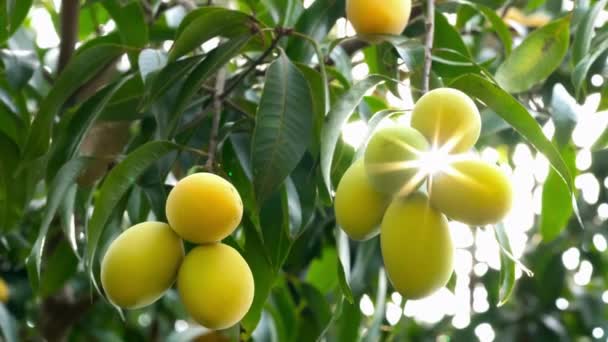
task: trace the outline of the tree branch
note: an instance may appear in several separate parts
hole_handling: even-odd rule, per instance
[[[79,17],[80,5],[79,0],[63,0],[61,7],[61,37],[60,50],[57,68],[58,75],[68,63],[74,51],[78,36],[79,24]]]
[[[434,31],[435,13],[435,9],[434,0],[427,0],[427,11],[425,23],[426,28],[427,32],[425,43],[425,58],[423,78],[423,93],[428,93],[430,86],[430,78],[432,63],[432,51],[434,39]]]
[[[226,68],[221,68],[218,73],[216,79],[215,91],[213,101],[213,109],[214,107],[213,117],[208,150],[209,151],[208,156],[205,167],[208,171],[212,171],[214,167],[215,156],[218,143],[217,139],[218,135],[221,118],[221,114],[223,109],[223,101],[221,97],[224,91],[226,78]]]

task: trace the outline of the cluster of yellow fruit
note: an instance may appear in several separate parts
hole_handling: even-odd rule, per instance
[[[478,140],[481,128],[480,114],[472,99],[457,89],[441,88],[429,92],[419,99],[414,108],[411,119],[411,127],[396,125],[380,129],[371,138],[366,148],[364,157],[358,160],[346,171],[337,188],[335,200],[336,221],[353,240],[365,240],[380,234],[382,253],[387,273],[395,289],[408,299],[422,298],[445,286],[452,273],[453,246],[446,217],[474,226],[481,226],[500,222],[509,211],[512,204],[512,188],[507,176],[496,166],[484,162],[468,152]],[[415,191],[426,181],[428,195]]]
[[[129,309],[140,308],[151,304],[157,300],[172,286],[176,279],[179,295],[186,309],[195,321],[210,329],[224,329],[240,321],[252,305],[254,293],[254,280],[249,266],[237,250],[220,242],[234,231],[239,224],[243,213],[243,206],[240,196],[234,186],[219,176],[209,173],[198,173],[186,177],[177,183],[170,193],[166,203],[166,213],[169,224],[158,222],[146,222],[138,224],[125,231],[111,243],[102,261],[101,268],[101,281],[106,294],[110,301],[118,306]],[[199,245],[191,250],[184,258],[183,239]]]

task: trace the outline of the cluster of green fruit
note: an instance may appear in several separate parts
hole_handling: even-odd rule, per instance
[[[465,94],[455,89],[441,88],[429,92],[419,99],[414,108],[411,118],[411,127],[395,125],[379,129],[370,139],[363,157],[355,162],[345,173],[338,186],[335,198],[335,210],[337,222],[353,240],[366,240],[380,234],[382,253],[387,273],[395,289],[408,299],[422,298],[445,286],[452,273],[453,246],[446,217],[473,226],[482,226],[500,222],[509,211],[512,204],[512,188],[507,176],[496,166],[485,162],[468,152],[478,140],[481,128],[480,114],[474,102]],[[428,195],[417,191],[426,180]]]
[[[117,306],[129,309],[140,308],[154,303],[172,286],[176,279],[179,295],[186,309],[195,321],[210,329],[224,329],[240,321],[252,305],[254,293],[254,280],[249,266],[237,250],[220,242],[234,231],[239,224],[243,213],[242,201],[234,186],[219,176],[208,173],[198,173],[186,177],[177,183],[170,193],[166,203],[166,214],[169,224],[158,222],[146,222],[135,225],[122,233],[108,248],[101,264],[101,281],[108,299]],[[182,239],[198,245],[185,256]]]

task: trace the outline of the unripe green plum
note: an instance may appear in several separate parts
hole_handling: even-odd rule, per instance
[[[380,1],[364,0],[347,0],[346,5],[346,9],[347,17],[359,35],[387,34],[394,35],[400,35],[405,28],[408,22],[411,10],[411,0],[384,0]]]
[[[431,207],[426,196],[418,192],[406,198],[396,198],[388,208],[383,220],[380,237],[382,253],[387,274],[394,288],[407,299],[417,299],[426,297],[447,284],[453,271],[453,256],[454,250],[452,240],[449,232],[447,219],[444,215]]]
[[[512,206],[512,189],[510,181],[504,173],[496,166],[477,159],[469,158],[452,162],[447,169],[434,175],[429,185],[430,198],[432,205],[450,218],[472,226],[481,226],[500,222],[508,213]]]
[[[438,88],[427,93],[418,100],[414,107],[411,120],[411,126],[421,132],[436,149],[443,147],[446,153],[463,153],[473,147],[479,138],[481,130],[481,120],[479,112],[473,100],[464,93],[458,90],[449,88]]]
[[[341,179],[336,192],[335,201],[335,214],[338,225],[354,240],[362,241],[372,238],[378,234],[383,215],[390,201],[389,197],[375,190],[371,185],[365,171],[363,159],[359,159],[352,165],[348,169]]]
[[[170,226],[184,239],[191,242],[200,244],[220,241],[232,233],[240,223],[243,212],[243,206],[241,198],[234,186],[226,180],[214,174],[208,173],[197,173],[186,177],[179,181],[169,194],[166,203],[166,213]]]
[[[134,309],[150,305],[162,296],[165,291],[171,287],[176,278],[184,253],[182,241],[167,224],[159,222],[144,222],[129,228],[113,241],[107,250],[101,264],[101,281],[107,297],[111,302],[120,307],[128,309]]]
[[[196,247],[190,251],[185,258],[179,271],[177,286],[182,301],[187,311],[196,322],[210,329],[225,329],[239,322],[248,311],[252,303],[254,294],[254,281],[252,273],[247,263],[235,249],[222,243],[215,243]]]
[[[424,136],[415,129],[405,126],[392,125],[381,129],[374,133],[367,146],[364,157],[366,172],[370,182],[375,189],[383,193],[390,195],[398,194],[404,196],[416,190],[425,179],[418,162],[422,153],[429,149],[428,143]]]

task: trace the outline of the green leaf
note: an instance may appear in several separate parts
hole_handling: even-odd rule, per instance
[[[260,203],[272,194],[295,168],[301,159],[310,143],[312,136],[312,120],[311,115],[313,108],[311,93],[307,81],[298,70],[283,53],[268,69],[264,88],[258,110],[252,144],[252,162],[256,197]]]
[[[608,37],[600,43],[589,53],[577,64],[572,73],[572,82],[576,90],[577,97],[581,96],[585,87],[585,81],[591,67],[599,57],[603,55],[608,49]]]
[[[189,58],[185,58],[178,61],[169,63],[161,70],[157,73],[151,74],[145,85],[145,95],[141,110],[143,111],[148,109],[149,105],[160,98],[173,86],[177,83],[182,81],[197,65],[203,58],[203,56],[197,56]]]
[[[17,31],[26,17],[33,2],[33,0],[6,0],[0,6],[0,44],[4,43],[9,38]]]
[[[335,262],[339,259],[336,250],[333,246],[325,246],[321,253],[320,258],[312,260],[306,275],[306,281],[316,287],[322,294],[328,294],[334,290],[338,284],[338,266],[339,262]]]
[[[68,242],[63,239],[54,249],[52,255],[50,255],[40,280],[40,297],[45,298],[59,291],[72,276],[76,273],[78,265],[78,260]]]
[[[283,265],[291,247],[292,243],[289,237],[289,212],[288,201],[286,191],[282,188],[281,190],[273,193],[262,205],[260,211],[260,224],[264,246],[267,255],[275,273],[279,271]]]
[[[360,81],[354,85],[333,105],[327,116],[326,122],[321,133],[321,167],[323,178],[327,188],[330,192],[333,188],[331,181],[331,176],[332,162],[337,143],[344,125],[357,107],[366,93],[381,82],[387,80],[385,77],[378,75],[370,75],[365,79]]]
[[[557,238],[566,227],[573,213],[573,206],[572,197],[566,185],[554,170],[550,170],[549,174],[543,186],[542,201],[542,208],[540,222],[540,231],[544,241],[549,242]],[[562,150],[562,157],[566,162],[571,172],[576,172],[575,162],[576,152],[572,145],[565,145]]]
[[[589,54],[591,46],[591,42],[594,34],[594,25],[598,17],[605,7],[608,2],[608,0],[599,0],[589,9],[585,13],[578,25],[575,33],[572,45],[572,61],[573,65],[577,65],[583,58]]]
[[[16,114],[7,106],[0,102],[0,134],[3,134],[14,142],[17,146],[22,146],[25,138],[26,129],[25,125],[20,117]]]
[[[52,221],[62,201],[70,188],[75,182],[80,173],[88,166],[92,159],[87,157],[79,157],[68,162],[58,171],[57,176],[49,186],[47,204],[45,208],[36,240],[28,258],[27,262],[35,270],[35,274],[29,276],[40,277],[41,267],[41,261],[48,231]],[[32,281],[33,284],[37,284],[37,281]]]
[[[93,273],[94,259],[99,241],[109,219],[113,214],[114,209],[119,202],[129,189],[135,182],[139,176],[143,174],[146,169],[170,152],[177,150],[180,146],[166,141],[153,141],[143,145],[132,152],[121,162],[110,171],[100,189],[99,194],[95,202],[94,211],[88,225],[86,247],[86,256],[88,271],[91,279],[96,286]]]
[[[512,37],[509,29],[505,23],[502,18],[497,15],[496,11],[484,5],[472,2],[464,1],[461,0],[460,2],[464,3],[480,12],[490,23],[493,29],[496,33],[502,42],[504,46],[505,52],[505,56],[508,56],[511,52],[513,42],[512,41]]]
[[[501,265],[499,282],[500,286],[499,291],[499,307],[507,303],[512,293],[515,283],[515,261],[508,255],[505,252],[511,253],[511,249],[509,239],[502,224],[497,224],[494,229],[496,238],[501,247],[500,261]]]
[[[0,302],[0,329],[4,338],[8,342],[18,342],[17,335],[17,323],[13,317],[12,317],[4,304]]]
[[[252,271],[255,285],[253,302],[249,310],[242,320],[241,324],[244,330],[250,335],[255,329],[261,318],[266,301],[274,284],[277,275],[274,273],[273,268],[264,252],[264,246],[252,223],[246,218],[244,218],[243,227],[245,238],[245,243],[243,256],[247,262]]]
[[[148,28],[144,12],[139,1],[130,1],[126,2],[121,0],[105,0],[102,4],[115,22],[123,45],[136,48],[143,48],[147,44],[149,39]],[[136,51],[129,52],[129,58],[132,64],[136,67],[138,62]]]
[[[310,37],[315,41],[320,42],[324,39],[340,17],[344,16],[344,0],[316,0],[311,6],[305,9],[295,25],[295,30]],[[287,54],[292,60],[304,63],[309,63],[314,54],[314,49],[305,41],[296,37],[292,37],[287,46]]]
[[[64,130],[58,135],[53,144],[50,159],[48,164],[47,177],[54,178],[57,172],[62,165],[77,154],[80,146],[85,137],[86,132],[88,131],[100,115],[111,98],[124,84],[130,80],[130,76],[121,80],[114,85],[104,88],[84,103],[74,114],[67,123]]]
[[[339,254],[337,255],[338,273],[338,279],[341,291],[345,299],[351,304],[354,302],[352,290],[349,283],[351,273],[350,250],[349,239],[345,232],[341,229],[337,229],[336,243]]]
[[[319,145],[321,133],[325,116],[326,97],[325,96],[325,87],[322,75],[315,69],[303,64],[296,64],[298,68],[308,83],[311,91],[311,95],[313,103],[313,125],[314,137],[312,141],[311,151],[314,156],[318,155],[320,149]]]
[[[181,56],[188,53],[201,45],[208,40],[217,36],[229,38],[242,35],[248,32],[252,32],[252,28],[256,25],[255,19],[242,12],[216,7],[205,7],[193,11],[184,18],[178,30],[178,35],[169,54],[169,61],[174,61]]]
[[[454,50],[465,56],[470,56],[470,53],[459,32],[450,24],[442,12],[436,11],[435,16],[435,26],[433,46],[434,49],[443,48]]]
[[[40,156],[46,152],[48,148],[50,140],[52,127],[54,119],[61,107],[68,98],[85,83],[93,77],[109,63],[120,56],[124,52],[124,48],[116,45],[97,45],[74,55],[55,83],[55,84],[47,96],[40,105],[40,110],[33,120],[32,124],[25,148],[25,162],[30,161]]]
[[[569,42],[569,16],[552,22],[530,34],[512,53],[499,67],[496,73],[496,79],[499,85],[507,91],[511,93],[520,93],[528,90],[537,84],[543,81],[560,66],[568,50]]]
[[[460,90],[477,99],[490,108],[507,122],[540,152],[545,155],[550,163],[563,179],[572,193],[574,190],[573,180],[568,167],[562,158],[556,147],[547,139],[538,123],[518,101],[495,84],[479,76],[470,74],[457,78],[450,86]],[[514,51],[512,56],[517,52]]]

